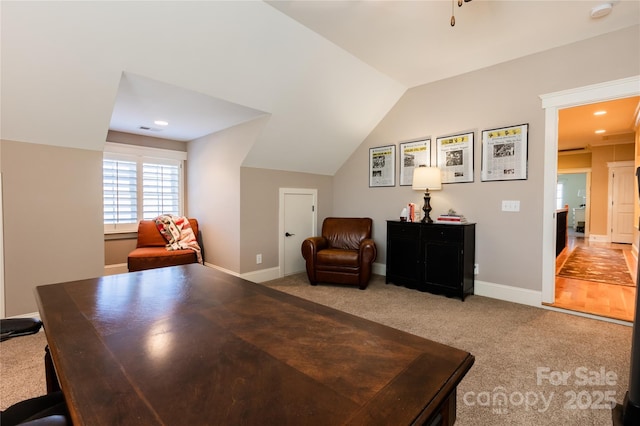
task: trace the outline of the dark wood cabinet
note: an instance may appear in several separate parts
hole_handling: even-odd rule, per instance
[[[429,224],[394,221],[387,221],[387,243],[386,282],[424,291],[458,297],[464,300],[466,295],[474,293],[475,231],[475,224]]]

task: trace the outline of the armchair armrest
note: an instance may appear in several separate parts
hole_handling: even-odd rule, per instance
[[[315,259],[317,252],[323,249],[328,247],[328,242],[325,238],[320,236],[310,237],[304,240],[301,248],[303,257],[307,260]]]
[[[359,255],[362,262],[365,263],[370,264],[374,262],[377,256],[377,251],[376,246],[373,239],[364,239],[360,244],[359,251]]]

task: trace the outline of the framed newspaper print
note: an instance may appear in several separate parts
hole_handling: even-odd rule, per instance
[[[522,180],[527,180],[528,146],[528,124],[523,124],[487,130],[482,131],[482,164],[481,181],[487,181]]]
[[[395,145],[389,145],[369,149],[369,187],[384,187],[395,186]]]
[[[427,166],[431,166],[431,143],[430,139],[424,139],[422,140],[400,143],[399,163],[400,165],[400,186],[411,186],[413,182],[413,171],[415,167],[423,165]]]
[[[442,137],[436,139],[436,149],[437,165],[440,169],[442,174],[442,183],[453,183],[474,182],[474,132]]]

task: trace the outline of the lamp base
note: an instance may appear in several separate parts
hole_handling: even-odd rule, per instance
[[[422,209],[423,211],[423,217],[421,221],[423,223],[429,223],[429,224],[433,223],[433,221],[430,217],[430,212],[432,209],[430,205],[430,194],[428,190],[428,189],[425,190],[424,199],[424,204]]]

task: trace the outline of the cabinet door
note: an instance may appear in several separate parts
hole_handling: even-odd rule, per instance
[[[387,250],[386,281],[413,288],[417,288],[421,277],[421,263],[420,228],[415,224],[401,224],[389,223],[387,231]]]
[[[424,247],[425,254],[424,269],[425,282],[429,285],[438,285],[449,289],[462,291],[462,250],[460,244],[437,241],[426,241]]]

